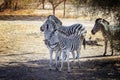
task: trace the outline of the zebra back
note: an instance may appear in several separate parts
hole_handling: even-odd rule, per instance
[[[82,36],[85,37],[85,36],[87,32],[88,31],[86,31],[84,26],[80,24],[74,24],[70,26],[62,26],[57,29],[59,33],[60,34],[64,36],[62,37],[69,37],[70,38],[76,35]]]

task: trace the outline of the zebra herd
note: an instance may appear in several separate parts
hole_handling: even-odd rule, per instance
[[[75,60],[76,58],[79,64],[79,62],[81,45],[83,44],[84,48],[85,46],[85,36],[87,32],[85,28],[82,24],[74,24],[70,26],[63,26],[61,21],[55,16],[53,15],[49,15],[51,16],[48,16],[46,21],[45,22],[40,28],[41,31],[45,33],[44,34],[45,40],[44,39],[45,44],[49,50],[50,56],[50,62],[49,67],[50,65],[50,70],[52,69],[53,59],[52,60],[53,54],[54,51],[55,53],[55,68],[60,71],[62,71],[64,60],[68,61],[67,62],[68,68],[68,72],[70,72],[71,71],[69,59],[70,53],[71,51],[73,58],[74,65],[75,64]],[[58,65],[61,61],[61,64],[60,69]],[[94,32],[92,29],[92,33],[94,34]],[[60,58],[61,56],[61,60]]]

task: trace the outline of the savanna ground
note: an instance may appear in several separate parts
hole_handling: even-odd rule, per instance
[[[82,46],[82,48],[80,56],[80,69],[76,64],[73,69],[71,73],[67,73],[67,65],[65,64],[62,72],[59,72],[54,69],[50,71],[49,68],[49,54],[48,50],[43,41],[44,40],[44,36],[42,32],[41,33],[39,27],[43,24],[44,18],[45,17],[36,16],[38,17],[34,17],[26,16],[28,17],[22,16],[23,17],[16,16],[8,19],[8,17],[2,16],[3,20],[0,20],[0,80],[119,80],[120,78],[120,58],[119,53],[115,52],[114,56],[109,56],[111,52],[109,48],[107,56],[103,57],[104,46],[98,46],[92,45],[94,46],[87,45],[85,51]],[[91,35],[92,37],[94,41],[97,37],[98,42],[100,45],[104,45],[103,43],[103,39],[100,32],[98,33],[94,36],[90,32],[94,24],[94,20],[90,21],[91,20],[77,19],[59,19],[63,21],[63,25],[70,25],[74,23],[80,23],[86,26],[87,32],[86,39],[88,40]]]

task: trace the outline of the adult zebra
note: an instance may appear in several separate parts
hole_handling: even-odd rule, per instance
[[[86,32],[85,27],[80,24],[75,24],[70,26],[64,27],[66,26],[62,26],[58,24],[57,24],[52,20],[50,20],[52,19],[48,17],[48,18],[41,28],[42,31],[44,31],[46,41],[50,43],[48,44],[54,44],[59,45],[62,53],[62,59],[60,71],[62,71],[63,64],[64,60],[64,56],[67,55],[68,71],[69,72],[71,71],[69,61],[69,54],[70,52],[74,53],[76,50],[77,54],[77,58],[79,62],[79,57],[81,46],[81,45],[84,41],[85,44],[85,39],[84,39]],[[74,55],[73,56],[74,58]]]
[[[104,38],[104,43],[105,45],[104,52],[103,56],[105,56],[107,52],[107,45],[108,41],[110,41],[111,53],[112,56],[113,54],[113,40],[115,40],[119,39],[120,41],[120,37],[118,36],[116,36],[116,34],[120,34],[120,28],[117,26],[113,26],[108,24],[110,23],[104,19],[100,18],[99,18],[95,20],[95,24],[92,30],[91,29],[92,34],[94,34],[98,32],[100,29]]]
[[[61,51],[61,50],[58,40],[56,40],[57,38],[56,39],[54,35],[54,39],[51,40],[47,39],[47,35],[52,33],[54,27],[54,29],[56,29],[59,27],[54,25],[56,24],[53,24],[53,22],[57,24],[62,26],[62,22],[56,17],[52,15],[50,15],[46,18],[48,19],[44,22],[47,24],[43,24],[40,28],[41,29],[39,30],[44,32],[45,40],[44,39],[45,44],[49,50],[50,56],[50,62],[49,67],[50,65],[50,71],[52,69],[53,57],[53,52],[55,52],[55,57],[56,69],[58,69],[58,63]],[[50,29],[48,29],[48,24],[49,26]]]

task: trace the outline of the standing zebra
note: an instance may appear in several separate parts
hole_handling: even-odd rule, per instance
[[[64,27],[64,26],[59,28],[58,31],[59,32],[54,34],[57,35],[60,43],[61,49],[62,47],[62,53],[61,51],[62,55],[62,58],[60,70],[61,72],[62,70],[64,59],[64,54],[68,55],[67,56],[68,71],[69,73],[71,71],[69,61],[69,53],[71,52],[75,54],[75,50],[77,54],[77,58],[79,63],[79,60],[80,56],[79,58],[80,53],[81,45],[83,42],[84,40],[85,42],[84,37],[86,33],[85,28],[80,24],[75,24],[73,25],[72,25],[68,27]]]
[[[57,29],[57,25],[56,27],[54,23],[53,25],[53,22],[57,24],[62,25],[62,22],[56,17],[52,15],[51,15],[49,16],[48,16],[46,21],[44,22],[47,24],[43,24],[40,28],[40,30],[44,32],[45,40],[44,39],[45,44],[49,50],[50,56],[50,62],[49,67],[50,65],[50,71],[52,69],[53,57],[53,52],[55,52],[55,57],[56,69],[58,69],[58,61],[60,56],[61,50],[59,43],[59,40],[58,42],[57,37],[56,39],[54,35],[54,39],[50,40],[47,38],[47,35],[51,35],[51,34],[55,28],[56,29]],[[50,29],[48,29],[49,26]]]
[[[120,34],[120,28],[116,26],[109,25],[109,22],[104,19],[100,18],[98,18],[97,20],[96,18],[95,24],[91,32],[93,33],[91,34],[94,34],[100,30],[101,30],[102,34],[104,38],[104,43],[105,45],[104,52],[103,56],[105,56],[107,52],[107,46],[108,40],[110,43],[111,51],[111,55],[113,55],[113,40],[117,40],[119,38],[120,41],[120,37],[118,36],[116,36],[116,34]]]
[[[79,62],[79,57],[81,45],[84,41],[85,42],[84,38],[86,33],[85,27],[80,24],[75,24],[70,26],[64,27],[66,26],[62,26],[58,24],[57,24],[52,20],[49,18],[47,20],[43,25],[47,25],[45,26],[43,26],[42,25],[41,30],[44,29],[45,38],[49,44],[54,44],[60,46],[61,51],[62,55],[62,59],[60,71],[62,70],[64,59],[65,54],[67,57],[68,68],[68,72],[69,72],[71,71],[69,61],[69,54],[70,52],[74,53],[76,50],[77,54],[77,58]],[[73,57],[74,59],[74,54]]]

